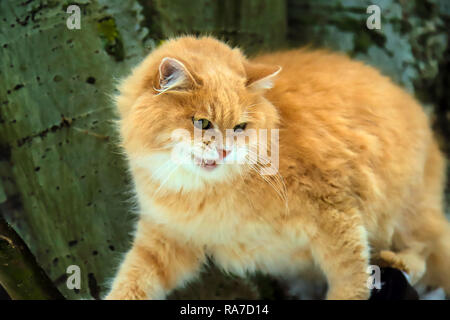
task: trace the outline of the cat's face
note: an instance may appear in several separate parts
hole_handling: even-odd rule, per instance
[[[275,67],[249,65],[240,55],[236,55],[236,59],[243,59],[240,63],[242,70],[235,70],[225,64],[210,64],[207,72],[201,72],[202,68],[190,68],[185,61],[169,57],[159,59],[157,70],[148,70],[148,74],[157,73],[143,91],[138,94],[133,105],[122,119],[121,128],[124,144],[132,164],[148,170],[152,177],[166,187],[178,189],[182,188],[186,189],[199,187],[209,182],[216,182],[234,178],[258,166],[257,155],[261,129],[277,128],[278,116],[275,107],[263,98],[264,91],[272,85],[271,80],[280,70]]]

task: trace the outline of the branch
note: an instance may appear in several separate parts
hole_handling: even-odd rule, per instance
[[[62,295],[56,288],[46,274],[43,269],[39,266],[34,257],[26,245],[16,232],[12,229],[4,219],[0,215],[0,283],[4,288],[12,299],[23,300],[46,300],[65,299]]]

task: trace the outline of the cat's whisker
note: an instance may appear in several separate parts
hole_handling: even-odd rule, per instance
[[[243,184],[244,183],[245,185],[245,181],[242,171],[242,167],[238,167],[238,172],[241,178]],[[255,207],[253,203],[247,195],[247,194],[244,193],[244,195],[247,199],[251,207],[255,210]]]
[[[287,195],[287,188],[285,183],[284,180],[283,176],[281,175],[279,171],[278,171],[273,175],[272,176],[282,185],[283,191],[284,194]],[[270,163],[270,159],[266,158],[268,157],[262,156],[260,154],[260,158],[266,162]]]
[[[158,148],[146,149],[149,151],[157,151],[171,149],[169,148],[173,147],[173,145],[168,145]]]
[[[277,172],[273,175],[270,176],[273,177],[274,181],[272,181],[268,178],[261,174],[261,170],[264,169],[264,166],[258,162],[254,164],[253,164],[257,170],[256,170],[261,177],[267,182],[271,184],[280,196],[280,197],[283,201],[285,204],[287,214],[289,211],[289,209],[287,197],[287,188],[286,186],[283,178],[279,172]],[[260,155],[257,155],[255,151],[250,148],[249,150],[248,148],[248,153],[249,155],[253,155],[259,157],[259,160],[265,160],[263,161],[268,162],[269,159],[264,156]]]
[[[252,108],[259,105],[262,105],[262,103],[255,103],[253,104],[252,104],[248,106],[247,105],[247,109]]]
[[[264,167],[261,167],[261,165],[257,163],[258,164],[249,164],[249,167],[253,169],[254,171],[258,173],[258,175],[272,187],[276,192],[279,196],[283,202],[286,202],[286,197],[281,189],[282,188],[273,181],[269,179],[271,178],[265,176],[261,174],[261,169]]]
[[[152,172],[151,177],[152,178],[158,180],[160,179],[159,175],[163,174],[165,170],[169,168],[168,167],[172,166],[172,164],[169,160],[168,162],[166,162],[160,166],[154,171]]]
[[[264,176],[261,176],[262,179],[267,182],[270,186],[276,190],[276,186],[275,188]],[[262,221],[271,223],[270,222],[269,220],[264,218],[264,216],[260,215],[257,216],[261,219],[262,219]],[[281,228],[274,226],[275,231],[280,232],[281,232]],[[258,170],[254,168],[251,167],[251,168],[259,174]],[[283,198],[282,201],[284,202]],[[286,210],[285,212],[287,212]]]
[[[200,184],[201,180],[200,182],[200,168],[197,168],[196,172],[195,170],[195,179],[197,184]]]
[[[268,220],[264,214],[260,214],[256,216],[263,222],[266,223],[270,223],[269,218]],[[254,204],[246,194],[245,195],[245,196],[248,200],[250,204],[250,206],[256,211],[254,212],[258,212]],[[281,228],[279,226],[273,225],[272,226],[276,232],[281,232]],[[253,172],[259,173],[258,172],[258,170],[250,165],[249,166]],[[244,183],[244,179],[242,175],[242,171],[240,170],[241,177]],[[245,174],[249,174],[248,171],[246,172],[243,173]]]
[[[154,192],[153,194],[154,196],[158,195],[158,193],[167,182],[170,178],[173,173],[181,166],[181,164],[177,164],[169,173],[165,179],[165,180],[162,181],[159,186]]]

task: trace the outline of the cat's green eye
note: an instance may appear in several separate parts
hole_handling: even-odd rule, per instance
[[[193,117],[192,119],[193,123],[196,128],[204,130],[208,130],[208,129],[212,128],[212,124],[209,120],[205,119],[196,119]]]
[[[233,129],[235,132],[244,131],[247,125],[248,124],[244,122],[244,123],[239,124],[234,127]]]

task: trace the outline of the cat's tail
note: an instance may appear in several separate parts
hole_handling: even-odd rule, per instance
[[[426,271],[427,284],[435,287],[439,287],[443,288],[449,298],[450,296],[450,224],[446,221],[443,222],[446,223],[446,227],[444,231],[441,235],[436,241],[435,245],[432,252],[428,258],[427,263],[427,273]]]

